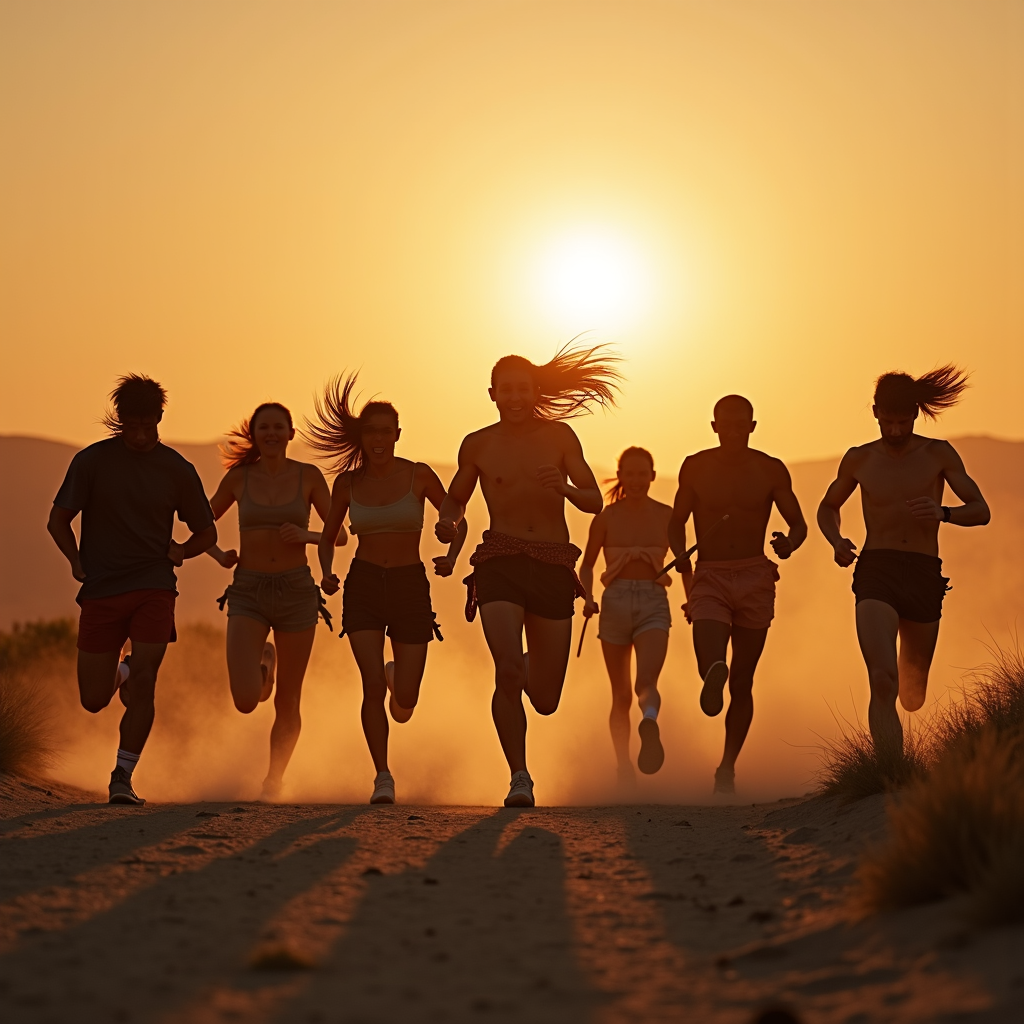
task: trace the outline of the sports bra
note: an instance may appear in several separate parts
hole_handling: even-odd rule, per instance
[[[619,576],[628,563],[634,560],[645,561],[658,573],[663,567],[668,545],[655,546],[605,546],[604,550],[607,566],[601,577],[601,583],[606,586]],[[666,587],[670,586],[671,582],[669,573],[658,577],[655,582]]]
[[[423,530],[424,514],[423,502],[417,498],[413,490],[415,478],[416,464],[413,465],[409,491],[397,501],[385,505],[373,506],[362,505],[354,498],[354,482],[350,490],[349,519],[352,534],[360,536],[389,533],[419,533]]]
[[[240,532],[261,529],[277,529],[285,523],[291,523],[302,529],[308,529],[310,513],[309,505],[304,501],[302,481],[303,466],[299,462],[299,484],[296,496],[288,503],[280,505],[266,505],[255,502],[248,494],[248,467],[243,467],[243,492],[238,502],[238,519]]]

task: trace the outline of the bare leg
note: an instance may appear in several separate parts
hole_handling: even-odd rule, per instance
[[[495,690],[492,700],[492,716],[501,746],[512,773],[526,769],[525,745],[526,717],[521,698],[527,682],[523,657],[522,636],[526,609],[511,602],[497,601],[480,606],[480,611],[485,637],[495,665]]]
[[[631,670],[632,646],[627,644],[615,644],[602,640],[602,649],[612,689],[612,703],[609,719],[609,725],[618,768],[620,773],[631,767],[629,750],[630,736],[630,713],[632,702]]]
[[[899,652],[898,659],[899,699],[904,709],[911,712],[919,710],[923,706],[926,696],[929,671],[937,640],[940,620],[928,623],[899,619]]]
[[[535,710],[542,715],[551,715],[557,710],[564,684],[571,649],[572,619],[550,619],[527,613],[524,620],[525,631],[529,654],[529,667],[525,690]]]
[[[700,619],[693,622],[693,641],[700,677],[704,678],[708,670],[713,663],[726,660],[728,642],[732,628],[730,624],[708,619]]]
[[[899,755],[903,746],[903,731],[895,706],[899,688],[899,677],[897,657],[897,638],[901,622],[894,608],[883,601],[869,599],[858,602],[856,606],[856,622],[859,643],[869,676],[870,698],[868,717],[870,730],[877,754]]]
[[[270,627],[259,620],[241,615],[235,615],[228,618],[226,650],[231,693],[236,709],[245,714],[251,713],[260,702],[264,684],[264,674],[261,665],[264,647]]]
[[[753,704],[752,691],[755,670],[765,644],[768,628],[754,629],[732,626],[732,655],[729,680],[730,701],[725,723],[726,733],[723,756],[720,768],[730,771],[734,770],[735,763],[749,730],[753,715]]]
[[[315,626],[300,632],[280,632],[275,630],[275,644],[277,648],[277,683],[275,693],[275,719],[270,738],[270,764],[265,786],[272,788],[279,787],[297,742],[301,728],[300,705],[302,685],[315,635]]]
[[[634,638],[633,645],[636,652],[636,679],[635,690],[639,706],[642,712],[649,708],[660,710],[661,698],[658,688],[658,680],[667,655],[669,635],[664,629],[649,629]]]
[[[393,690],[391,697],[391,716],[398,722],[407,722],[418,702],[422,678],[424,673],[428,647],[427,643],[413,644],[391,642],[394,659]]]
[[[384,630],[360,630],[347,635],[362,679],[363,697],[361,708],[361,723],[376,772],[388,771],[388,746],[389,726],[384,702],[388,690],[384,667]]]
[[[117,689],[118,678],[117,671],[120,655],[120,650],[98,654],[79,651],[77,661],[77,674],[81,705],[91,713],[97,713],[107,707]]]

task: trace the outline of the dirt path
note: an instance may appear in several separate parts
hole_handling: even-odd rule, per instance
[[[139,810],[91,804],[86,793],[0,781],[0,1016],[6,1022],[310,1022],[525,1021],[536,1022],[701,1021],[742,1024],[761,1006],[781,999],[812,1022],[1019,1021],[1024,1019],[1024,928],[974,932],[962,925],[955,902],[867,922],[852,923],[845,896],[856,852],[884,826],[879,800],[841,809],[821,800],[755,806],[547,808],[525,813],[494,808],[285,806],[222,804],[149,806]]]

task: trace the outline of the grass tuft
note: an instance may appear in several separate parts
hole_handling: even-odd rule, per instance
[[[315,966],[312,960],[284,945],[264,946],[255,951],[249,963],[252,969],[262,971],[289,971],[312,970]]]
[[[54,764],[54,754],[49,742],[49,711],[41,696],[9,671],[0,670],[0,774],[23,775],[36,775]]]
[[[822,793],[848,803],[881,793],[890,792],[903,787],[925,775],[927,769],[926,746],[919,737],[908,729],[905,733],[903,751],[885,754],[876,752],[869,731],[859,728],[843,729],[838,739],[827,743],[822,749],[821,762],[816,773],[816,780]]]

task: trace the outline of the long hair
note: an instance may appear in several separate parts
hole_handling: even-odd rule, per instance
[[[228,431],[227,439],[220,447],[222,462],[228,470],[257,463],[260,458],[260,453],[253,436],[253,429],[260,414],[267,409],[279,409],[284,414],[291,429],[293,425],[292,416],[288,408],[277,402],[266,402],[259,405],[248,419],[244,419],[238,426]]]
[[[617,461],[617,471],[621,471],[624,461],[631,457],[638,457],[645,458],[650,464],[652,474],[654,470],[654,462],[652,454],[644,448],[637,446],[631,446],[622,452]],[[619,502],[625,495],[625,490],[620,480],[616,477],[604,481],[613,485],[604,493],[610,503]]]
[[[877,379],[874,394],[874,403],[879,409],[894,413],[919,411],[926,416],[933,419],[946,410],[955,406],[968,386],[968,373],[952,364],[947,364],[916,378],[902,372],[885,373]]]
[[[362,443],[363,427],[370,416],[383,413],[393,416],[397,430],[399,423],[397,409],[389,402],[376,400],[365,403],[357,416],[352,407],[352,396],[359,374],[354,372],[345,377],[335,376],[325,385],[323,397],[314,397],[316,422],[306,419],[302,435],[307,444],[320,455],[327,458],[330,469],[336,473],[362,470],[365,458]]]
[[[518,355],[503,356],[494,366],[491,375],[491,388],[495,387],[498,375],[505,370],[525,370],[540,390],[540,398],[535,407],[535,413],[540,418],[550,420],[563,420],[591,412],[593,405],[604,407],[615,404],[616,395],[622,376],[614,366],[621,360],[607,353],[607,346],[599,345],[590,347],[574,346],[579,335],[557,351],[549,362],[539,366]]]
[[[167,401],[167,392],[159,383],[145,375],[131,373],[119,377],[109,397],[112,407],[105,412],[100,423],[113,435],[120,435],[124,418],[131,416],[143,417],[160,415]]]

